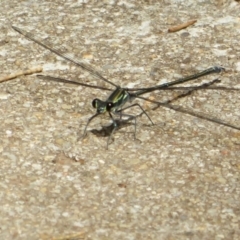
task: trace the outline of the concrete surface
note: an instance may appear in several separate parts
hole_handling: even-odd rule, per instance
[[[95,98],[106,99],[109,93],[105,91],[40,80],[34,75],[20,77],[1,84],[0,97],[1,125],[0,138],[0,239],[218,239],[240,239],[240,131],[161,107],[155,108],[155,104],[139,101],[156,125],[152,126],[144,114],[137,119],[137,140],[134,141],[134,125],[129,123],[121,127],[114,135],[114,140],[106,151],[107,134],[104,130],[111,122],[107,115],[96,119],[89,125],[87,137],[80,142],[76,139],[82,133],[88,118],[95,113],[90,101]],[[240,4],[236,1],[191,0],[147,1],[78,1],[74,0],[38,1],[19,1],[13,0],[0,2],[0,56],[1,76],[40,65],[45,69],[43,73],[107,87],[111,86],[95,78],[14,31],[11,24],[20,27],[50,41],[56,46],[62,46],[77,59],[83,59],[96,68],[105,77],[123,87],[142,87],[151,86],[176,79],[216,65],[226,67],[226,73],[206,77],[185,86],[207,82],[219,77],[222,81],[214,86],[235,87],[240,89]],[[183,98],[175,100],[173,104],[213,116],[240,127],[240,91],[199,90]],[[154,100],[163,102],[174,98],[183,91],[161,91],[145,96]],[[192,19],[198,19],[195,24],[175,33],[167,33],[168,28]],[[135,108],[127,113],[140,114],[139,109]]]

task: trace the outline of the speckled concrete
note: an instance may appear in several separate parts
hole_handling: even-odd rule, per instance
[[[114,140],[106,151],[107,137],[101,127],[110,124],[108,116],[98,118],[90,124],[86,139],[77,142],[77,137],[82,133],[87,120],[94,112],[90,102],[96,97],[106,99],[109,92],[72,85],[44,81],[31,74],[1,84],[0,97],[1,124],[0,137],[0,239],[187,239],[240,239],[240,131],[160,107],[154,109],[154,104],[140,101],[156,125],[152,126],[144,114],[137,119],[137,140],[134,142],[134,124],[125,124],[114,135]],[[64,48],[76,58],[85,60],[110,80],[124,87],[140,87],[151,86],[182,77],[215,65],[226,67],[226,72],[220,75],[218,86],[240,88],[240,4],[236,1],[191,0],[187,1],[174,0],[164,1],[78,1],[72,0],[40,1],[5,1],[0,2],[0,56],[1,76],[31,67],[42,66],[44,73],[107,87],[111,87],[24,37],[12,29],[11,24],[20,27]],[[176,100],[173,104],[214,116],[240,127],[240,91],[199,90],[186,97]],[[160,91],[146,96],[162,102],[175,98],[181,91]],[[192,19],[198,19],[194,25],[175,33],[168,33],[167,28]],[[200,83],[215,79],[218,75],[201,78]],[[130,114],[139,114],[139,109],[130,110]]]

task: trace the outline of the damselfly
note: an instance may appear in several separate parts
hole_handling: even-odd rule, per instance
[[[73,80],[69,80],[61,78],[49,76],[39,75],[37,76],[42,79],[49,80],[66,83],[70,83],[84,86],[92,88],[97,88],[107,90],[111,90],[112,92],[105,102],[97,98],[92,101],[92,106],[97,110],[95,114],[89,118],[83,132],[83,138],[86,134],[88,125],[93,119],[99,115],[107,112],[109,115],[113,123],[113,128],[108,138],[107,143],[107,147],[108,149],[109,142],[118,126],[117,121],[112,115],[118,115],[120,119],[124,116],[130,119],[134,119],[135,125],[134,137],[136,137],[136,116],[123,113],[123,111],[129,108],[136,106],[140,108],[143,114],[145,114],[151,123],[152,125],[153,123],[146,111],[142,108],[140,104],[136,103],[126,107],[124,107],[125,103],[131,101],[136,98],[140,98],[165,107],[184,113],[188,114],[213,122],[235,129],[240,130],[240,127],[231,124],[219,119],[204,114],[191,111],[178,106],[173,105],[169,103],[163,103],[142,97],[142,95],[153,91],[165,89],[165,90],[174,89],[180,89],[172,86],[193,80],[206,75],[214,73],[219,73],[225,69],[221,67],[212,67],[205,70],[201,72],[182,78],[169,82],[151,87],[145,88],[127,88],[121,87],[115,84],[104,77],[90,66],[83,62],[72,58],[71,56],[67,54],[60,48],[55,47],[50,43],[46,41],[41,40],[32,34],[16,27],[12,26],[14,30],[15,30],[29,39],[37,43],[47,49],[87,71],[96,77],[115,87],[115,90],[88,84],[78,82]],[[208,87],[219,80],[215,79],[207,84],[188,88],[190,91],[203,88],[210,88],[212,87]],[[215,87],[211,89],[228,90],[240,90],[235,88]],[[180,88],[184,90],[184,87]]]

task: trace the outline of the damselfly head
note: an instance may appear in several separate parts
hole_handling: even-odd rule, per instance
[[[99,104],[99,103],[102,101],[98,99],[94,99],[92,102],[93,109],[94,108],[98,108]]]
[[[101,100],[96,98],[96,100],[95,98],[92,102],[92,106],[96,109],[97,109],[98,114],[99,113],[103,113],[106,112],[106,102],[105,102]]]

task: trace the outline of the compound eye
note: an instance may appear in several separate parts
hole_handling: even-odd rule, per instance
[[[114,105],[112,102],[108,102],[106,106],[106,109],[109,113]]]
[[[97,108],[98,106],[99,99],[98,101],[98,99],[94,99],[92,102],[92,104],[93,108]]]

